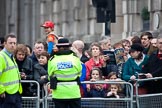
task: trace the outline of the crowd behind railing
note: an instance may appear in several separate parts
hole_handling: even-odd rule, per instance
[[[132,36],[130,40],[130,38],[121,40],[113,45],[111,45],[111,40],[109,37],[105,37],[98,42],[94,42],[85,50],[85,44],[82,40],[77,40],[72,43],[71,49],[80,60],[82,63],[82,74],[80,78],[80,82],[87,81],[93,82],[102,81],[106,82],[113,81],[119,81],[123,80],[132,84],[135,88],[137,79],[144,79],[158,77],[162,77],[162,37],[161,33],[157,38],[154,38],[150,32],[144,32],[139,36]],[[14,53],[14,57],[18,66],[20,73],[21,79],[26,81],[30,80],[34,80],[38,82],[40,86],[40,94],[42,94],[43,90],[47,85],[45,85],[49,82],[48,69],[48,62],[53,56],[57,50],[56,46],[54,46],[53,53],[49,54],[47,51],[47,43],[42,41],[35,41],[33,50],[29,45],[22,44],[18,44]],[[107,98],[111,97],[116,98],[120,98],[125,96],[124,87],[118,84],[92,84],[94,85],[86,84],[82,84],[80,87],[82,98],[87,97],[102,97]],[[152,81],[139,83],[138,88],[138,94],[145,94],[162,93],[162,80],[154,80]],[[37,88],[35,84],[23,83],[22,85],[23,91],[22,96],[37,96]],[[48,85],[48,93],[51,93],[50,85]],[[134,89],[134,93],[137,90],[137,89]],[[39,96],[42,98],[42,95]]]
[[[142,83],[151,81],[155,81],[162,80],[162,77],[154,77],[156,78],[138,79],[134,81],[136,81],[136,85],[133,85],[129,82],[117,79],[117,80],[112,79],[108,81],[85,81],[81,82],[82,85],[87,84],[85,85],[90,85],[91,87],[95,87],[97,88],[98,92],[92,93],[94,92],[88,93],[87,92],[87,96],[81,98],[81,102],[82,108],[104,108],[107,106],[109,106],[109,108],[141,108],[145,107],[152,108],[158,108],[162,107],[161,101],[162,97],[162,93],[151,94],[145,93],[147,94],[140,94],[138,89],[140,89],[139,85]],[[41,91],[39,88],[39,84],[37,81],[29,80],[22,80],[22,83],[35,84],[35,86],[37,89],[37,90],[33,96],[23,96],[23,101],[22,106],[25,108],[25,107],[38,108],[42,107],[43,108],[55,108],[55,104],[51,101],[52,99],[52,95],[50,91],[49,92],[49,87],[50,83],[47,83]],[[104,87],[108,87],[110,89],[106,90],[109,92],[103,92]],[[95,89],[93,88],[92,92]],[[150,103],[152,104],[147,104]]]
[[[101,80],[108,81],[112,79],[121,79],[125,81],[130,81],[134,86],[134,80],[140,78],[145,78],[160,77],[162,68],[161,67],[162,62],[161,58],[162,52],[161,46],[162,38],[160,34],[155,43],[151,43],[155,39],[150,32],[143,32],[140,37],[135,36],[130,39],[132,40],[124,39],[118,42],[111,46],[111,39],[107,37],[99,42],[94,42],[88,47],[90,49],[84,50],[85,45],[83,41],[79,40],[74,41],[72,44],[71,50],[75,52],[76,56],[78,56],[82,62],[82,75],[80,79],[82,81],[99,81]],[[36,41],[34,45],[33,51],[31,53],[31,49],[28,45],[18,44],[15,53],[15,58],[18,65],[22,80],[34,80],[39,82],[41,89],[48,81],[48,73],[47,69],[48,65],[48,61],[50,57],[46,50],[46,43],[41,41]],[[146,93],[145,87],[147,89],[147,93],[154,93],[161,92],[161,82],[150,82],[147,84],[140,84],[141,92]],[[94,97],[93,94],[98,95],[92,90],[95,88],[88,85],[81,86],[81,92],[83,97],[88,96]],[[23,95],[27,95],[35,92],[34,88],[35,89],[34,85],[26,85],[26,84],[22,86],[24,90]],[[107,87],[101,87],[103,88],[108,90]],[[154,90],[151,89],[154,88]],[[102,97],[100,93],[101,98]]]

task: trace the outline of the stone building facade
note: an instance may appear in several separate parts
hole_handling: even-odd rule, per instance
[[[38,39],[45,37],[43,30],[40,26],[45,20],[52,20],[55,24],[55,30],[56,34],[64,36],[70,38],[71,41],[78,39],[82,40],[86,43],[90,43],[94,41],[98,41],[103,34],[104,36],[105,30],[105,23],[96,23],[96,9],[93,5],[91,0],[0,0],[0,36],[2,37],[7,34],[12,32],[16,34],[20,43],[25,43],[31,45]],[[138,34],[145,30],[146,30],[158,33],[162,32],[162,0],[116,0],[116,23],[111,23],[111,34],[112,42],[114,43],[120,40],[129,36]],[[141,18],[144,7],[148,8],[149,16],[149,20],[145,21]]]

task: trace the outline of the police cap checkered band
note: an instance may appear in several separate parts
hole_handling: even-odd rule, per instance
[[[58,40],[58,44],[55,45],[57,46],[70,46],[72,44],[70,44],[68,39],[66,38],[62,38]]]

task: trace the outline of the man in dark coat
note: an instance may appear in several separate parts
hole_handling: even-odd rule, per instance
[[[158,50],[152,53],[149,58],[148,61],[148,63],[144,66],[142,70],[144,74],[145,73],[147,74],[145,74],[147,78],[158,77],[162,77],[162,35],[159,35],[157,42],[157,44]],[[147,88],[148,86],[148,92],[151,93],[162,93],[162,80],[156,80],[152,81],[148,82]]]

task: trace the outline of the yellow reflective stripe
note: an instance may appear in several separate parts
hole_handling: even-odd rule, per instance
[[[15,84],[20,83],[20,80],[18,80],[14,81],[5,83],[2,84],[5,86],[7,86]]]
[[[53,75],[60,78],[72,78],[76,77],[81,73],[79,72],[77,73],[76,73],[68,75],[56,74]]]
[[[2,53],[2,55],[6,62],[6,67],[10,66],[9,65],[9,64],[5,55]]]
[[[7,72],[5,71],[11,70],[19,67],[15,66],[9,66],[4,70],[1,72]]]
[[[8,61],[6,57],[2,52],[2,55],[4,58],[6,62],[6,66],[7,68],[1,72],[7,72],[5,71],[11,70],[15,68],[19,68],[18,67],[14,65],[15,66],[9,66],[9,65]]]
[[[77,84],[76,80],[75,82],[58,82],[57,85],[76,85]]]

